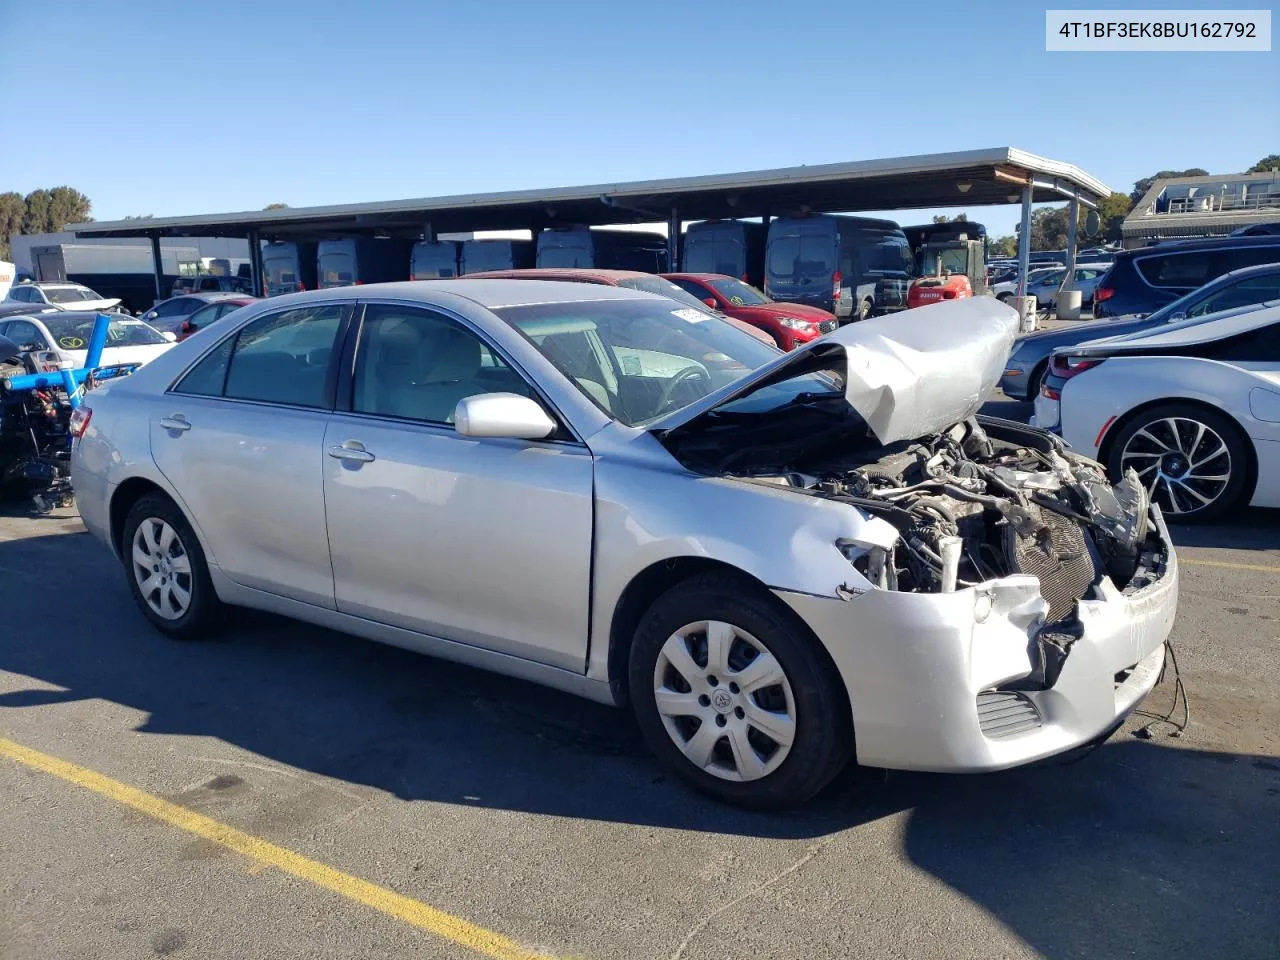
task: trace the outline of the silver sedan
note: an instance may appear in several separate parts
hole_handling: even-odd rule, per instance
[[[1177,562],[1159,511],[1130,477],[1112,486],[1098,467],[1043,431],[974,415],[1006,364],[1017,314],[987,297],[950,302],[848,327],[784,355],[723,320],[650,293],[571,283],[467,279],[332,289],[270,299],[197,333],[137,372],[91,393],[74,418],[73,478],[84,524],[118,556],[141,613],[164,634],[183,640],[215,630],[224,605],[254,607],[633,708],[652,750],[695,786],[725,801],[760,807],[793,805],[821,790],[847,762],[918,770],[977,771],[1012,767],[1106,737],[1156,684],[1177,600]]]

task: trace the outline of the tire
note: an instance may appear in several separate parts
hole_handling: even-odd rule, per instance
[[[997,299],[1002,303],[1006,303],[1014,297],[1013,293],[1005,292],[998,295]]]
[[[1133,466],[1170,523],[1198,523],[1215,519],[1241,503],[1249,483],[1250,465],[1248,445],[1238,425],[1229,416],[1199,405],[1174,402],[1154,406],[1124,423],[1110,442],[1106,464],[1111,477],[1118,480],[1128,466]]]
[[[1040,391],[1047,369],[1047,360],[1041,362],[1034,367],[1031,373],[1028,377],[1028,387],[1025,401],[1034,403],[1036,398]]]
[[[723,802],[755,809],[776,809],[801,805],[827,785],[852,757],[854,741],[847,695],[832,664],[811,635],[754,584],[732,575],[715,573],[695,577],[673,587],[654,602],[639,625],[630,651],[629,680],[633,710],[650,749],[690,785]],[[712,666],[709,637],[723,638],[732,630],[719,667]],[[735,680],[772,665],[757,688],[740,689]],[[706,762],[697,762],[690,753],[705,756]],[[763,734],[767,726],[778,739]]]
[[[211,634],[220,621],[222,606],[214,590],[200,543],[182,512],[169,497],[152,492],[139,499],[129,511],[122,532],[121,551],[125,574],[131,592],[141,611],[155,628],[171,638],[180,640],[197,639]],[[152,567],[148,574],[144,560]],[[185,591],[185,605],[180,602]]]
[[[856,322],[864,321],[872,315],[873,305],[868,299],[861,302],[857,316],[855,318]]]

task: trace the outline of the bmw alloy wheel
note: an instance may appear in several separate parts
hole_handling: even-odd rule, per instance
[[[131,568],[140,593],[150,609],[165,620],[179,620],[191,606],[193,580],[190,559],[182,540],[172,526],[161,518],[147,518],[137,528],[131,544]]]
[[[687,759],[699,769],[725,780],[741,782],[761,779],[776,770],[790,753],[796,732],[796,707],[792,686],[780,662],[759,639],[728,622],[710,620],[690,623],[676,630],[663,644],[653,671],[654,695],[658,713],[669,736]]]
[[[1212,427],[1197,420],[1183,417],[1165,417],[1146,424],[1129,437],[1121,453],[1120,466],[1122,470],[1132,467],[1152,497],[1167,514],[1176,515],[1204,510],[1214,505],[1227,489],[1235,466],[1227,442]]]

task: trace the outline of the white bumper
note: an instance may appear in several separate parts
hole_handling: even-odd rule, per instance
[[[916,594],[877,590],[846,600],[778,591],[778,595],[803,617],[829,651],[847,687],[853,715],[858,763],[884,768],[944,772],[980,772],[1018,766],[1086,744],[1115,728],[1156,684],[1163,664],[1165,641],[1172,628],[1178,601],[1178,565],[1164,520],[1153,507],[1153,520],[1167,548],[1167,566],[1160,580],[1127,596],[1104,578],[1101,599],[1079,601],[1077,608],[1084,634],[1071,646],[1058,678],[1049,689],[1008,693],[995,690],[1032,673],[1033,638],[1046,608],[1034,576],[1009,577],[947,594]]]

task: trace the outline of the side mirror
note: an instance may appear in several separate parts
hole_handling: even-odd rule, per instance
[[[162,335],[166,341],[172,343],[177,341],[177,337],[174,333],[169,331],[164,331]]]
[[[556,431],[557,425],[540,404],[529,398],[511,393],[490,393],[467,397],[459,401],[454,412],[454,422],[457,433],[464,436],[531,440],[544,439]]]
[[[709,307],[713,309],[718,309],[718,305],[716,299],[713,297],[708,297],[703,299],[703,303]]]
[[[157,315],[156,311],[152,310],[145,313],[142,318],[144,320],[150,320],[154,319]]]

